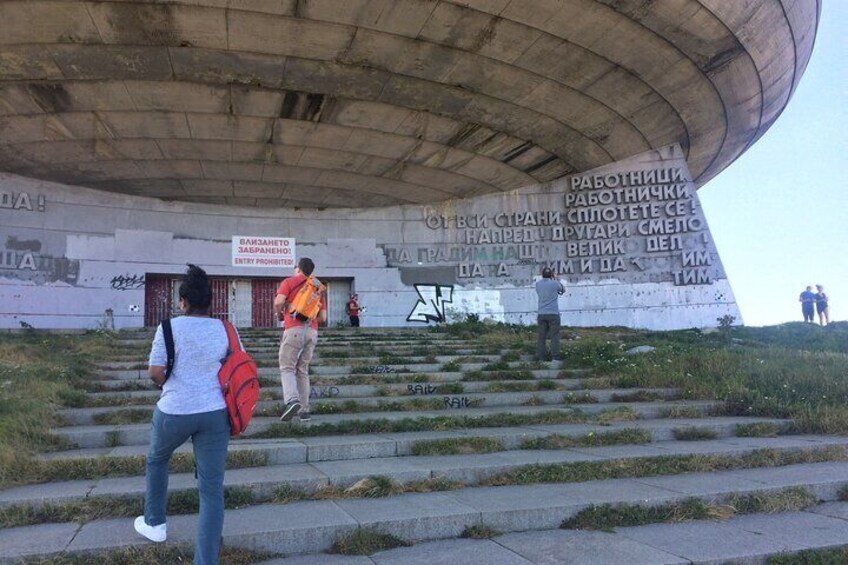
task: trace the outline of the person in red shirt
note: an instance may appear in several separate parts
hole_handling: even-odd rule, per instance
[[[295,296],[303,284],[310,284],[310,277],[314,271],[315,264],[310,258],[304,257],[299,260],[293,276],[285,279],[278,288],[274,302],[274,311],[278,318],[283,321],[284,327],[279,353],[279,361],[284,401],[286,405],[280,420],[289,421],[299,414],[301,422],[309,421],[310,382],[308,369],[317,342],[319,322],[324,323],[326,319],[326,297],[322,295],[320,313],[313,319],[306,321],[299,321],[290,310],[287,299]],[[320,284],[313,276],[312,284]]]
[[[352,327],[360,327],[359,314],[362,308],[360,306],[358,302],[358,294],[352,294],[348,303],[347,308],[350,321]]]

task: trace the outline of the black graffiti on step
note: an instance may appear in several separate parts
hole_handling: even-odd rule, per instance
[[[319,387],[313,386],[310,390],[310,398],[330,398],[339,396],[340,392],[337,386],[325,386]]]
[[[377,365],[375,366],[367,366],[362,368],[361,371],[362,373],[375,374],[395,373],[395,369],[387,365]]]
[[[425,395],[432,394],[436,392],[438,387],[434,385],[430,384],[409,384],[408,389],[409,393],[413,395]]]
[[[476,401],[467,397],[448,397],[447,395],[444,399],[445,407],[452,409],[459,409],[472,407],[476,405]]]

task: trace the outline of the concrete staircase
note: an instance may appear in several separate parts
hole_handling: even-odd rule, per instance
[[[263,368],[264,398],[246,436],[230,443],[231,459],[226,482],[230,504],[224,530],[224,546],[283,556],[266,563],[296,564],[421,563],[709,563],[733,560],[756,563],[780,553],[848,545],[848,474],[845,437],[791,435],[789,421],[722,416],[719,402],[683,400],[674,389],[614,389],[587,369],[535,362],[518,350],[505,350],[431,331],[362,329],[323,331],[313,366],[313,421],[279,424],[281,404],[276,365],[277,332],[245,330],[242,340]],[[109,504],[117,498],[138,502],[145,491],[140,461],[147,449],[150,413],[158,395],[145,376],[150,332],[128,332],[112,356],[101,361],[83,407],[62,410],[65,425],[55,430],[71,448],[42,456],[48,464],[82,467],[108,460],[114,469],[132,469],[111,477],[93,472],[86,478],[20,486],[0,491],[0,510],[31,511],[50,505]],[[132,531],[132,517],[101,512],[102,517],[85,523],[53,522],[0,529],[0,562],[99,552],[88,562],[109,562],[109,550],[149,545]],[[609,505],[651,506],[685,504],[696,499],[714,507],[787,492],[802,492],[814,504],[803,511],[741,514],[730,519],[616,528],[609,532],[560,529],[561,524],[588,508]],[[337,541],[361,528],[372,528],[415,545],[358,557],[325,554]],[[169,515],[169,544],[190,544],[195,536],[196,514]],[[188,467],[171,475],[170,492],[178,495],[195,489],[194,475]],[[756,423],[785,433],[775,437],[740,437]],[[490,539],[462,539],[474,530],[488,530]]]

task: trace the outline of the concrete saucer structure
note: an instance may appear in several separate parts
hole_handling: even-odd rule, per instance
[[[561,305],[565,323],[663,328],[714,325],[716,316],[740,316],[697,201],[696,189],[733,162],[773,124],[792,96],[812,53],[821,5],[816,0],[665,0],[207,0],[98,2],[35,0],[0,2],[0,236],[0,290],[6,327],[150,326],[173,311],[173,280],[187,260],[202,264],[219,280],[216,314],[244,325],[270,325],[268,297],[297,256],[311,255],[330,284],[331,320],[342,322],[345,297],[355,289],[369,309],[362,324],[382,326],[425,323],[470,311],[508,322],[532,321],[534,295],[530,284],[542,265],[553,266],[570,285]]]

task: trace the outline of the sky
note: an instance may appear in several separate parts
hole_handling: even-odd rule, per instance
[[[824,1],[815,45],[810,62],[788,106],[766,134],[734,163],[700,189],[698,194],[721,259],[746,325],[759,326],[803,320],[798,295],[809,285],[822,284],[829,297],[831,320],[848,320],[848,140],[848,17],[848,3],[844,0]]]

